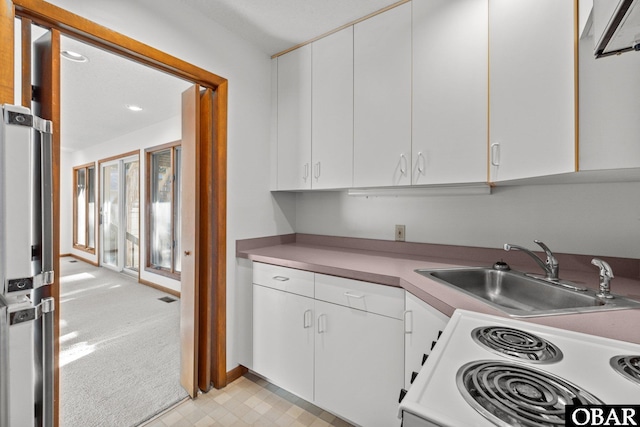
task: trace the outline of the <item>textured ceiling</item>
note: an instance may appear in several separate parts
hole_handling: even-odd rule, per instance
[[[386,7],[397,2],[399,0],[181,0],[182,3],[196,10],[203,15],[215,21],[259,47],[266,53],[271,55],[307,41]]]

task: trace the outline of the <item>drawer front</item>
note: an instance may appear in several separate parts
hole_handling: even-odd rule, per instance
[[[253,283],[264,286],[308,297],[314,298],[314,273],[307,271],[293,269],[285,267],[255,262],[253,264]]]
[[[405,306],[404,297],[405,291],[400,288],[337,277],[320,274],[316,274],[315,299],[320,300],[390,317],[402,320]]]

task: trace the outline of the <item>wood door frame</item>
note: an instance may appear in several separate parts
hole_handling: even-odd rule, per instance
[[[210,252],[207,257],[203,257],[198,269],[200,280],[200,295],[204,296],[195,309],[199,331],[197,346],[200,387],[206,390],[211,382],[215,388],[223,388],[227,385],[226,358],[226,213],[227,125],[228,83],[226,79],[53,5],[40,0],[7,0],[0,3],[0,37],[4,42],[0,50],[0,103],[14,104],[14,29],[16,16],[23,19],[23,29],[32,22],[52,29],[54,51],[59,50],[61,33],[63,34],[175,76],[198,84],[206,89],[211,89],[211,109],[202,109],[210,113],[202,122],[201,126],[207,128],[208,132],[201,132],[200,146],[206,155],[200,158],[200,180],[208,185],[202,185],[198,195],[200,206],[200,230],[209,230],[209,235],[202,239]],[[59,272],[60,168],[60,65],[59,55],[49,59],[51,81],[46,82],[46,90],[42,90],[43,116],[53,122],[54,131],[53,142],[54,171],[53,176],[54,208],[54,268]],[[56,322],[55,338],[56,352],[56,376],[55,413],[59,415],[59,379],[58,358],[60,346],[59,337],[59,323]],[[56,311],[60,310],[58,276],[50,290],[56,302]],[[30,55],[23,55],[23,75],[28,74],[25,62],[30,62]],[[28,103],[28,97],[23,94],[23,103]]]

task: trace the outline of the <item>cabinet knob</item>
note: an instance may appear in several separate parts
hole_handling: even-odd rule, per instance
[[[400,392],[398,404],[399,402],[400,404],[406,395],[407,393],[407,390],[405,389],[401,389]]]
[[[418,372],[413,371],[411,375],[411,379],[410,382],[412,385],[418,375]]]

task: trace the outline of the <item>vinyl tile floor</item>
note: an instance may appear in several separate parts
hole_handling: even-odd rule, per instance
[[[199,395],[196,400],[186,400],[142,425],[144,427],[190,427],[221,426],[232,427],[247,426],[318,427],[333,426],[348,427],[352,425],[341,419],[251,373],[247,374],[235,381],[222,390],[213,389],[207,393]]]

